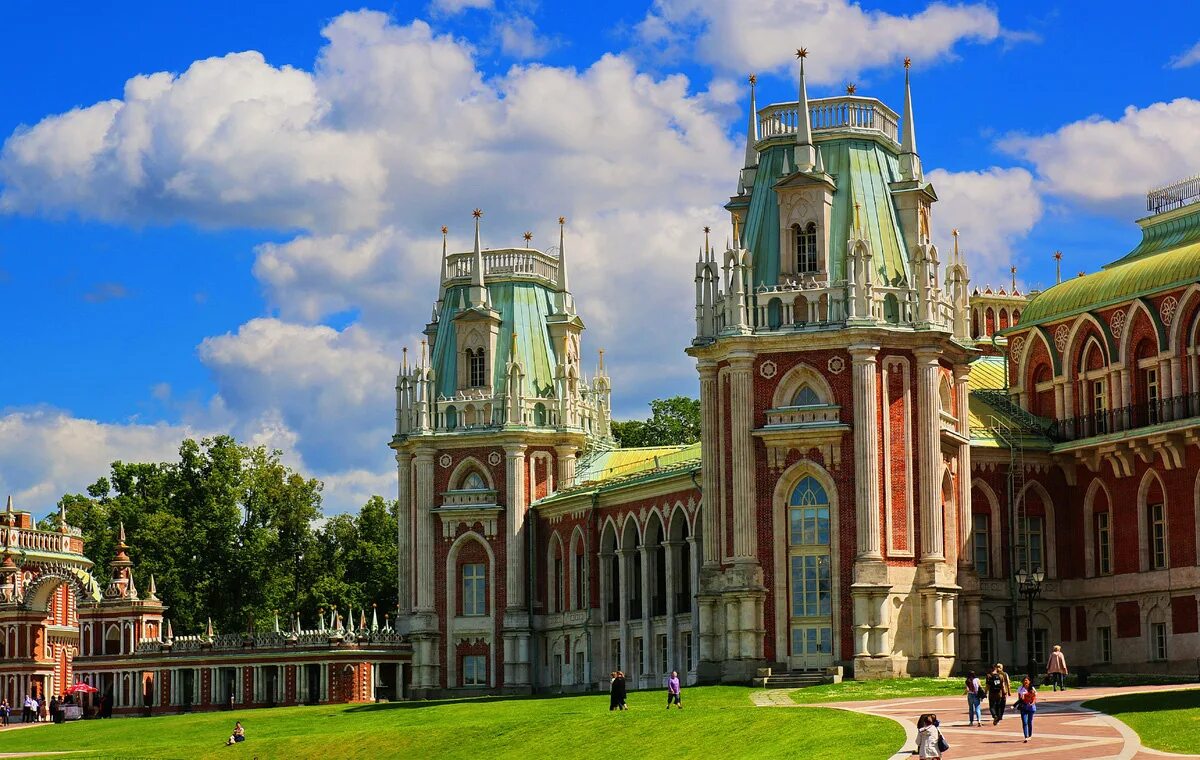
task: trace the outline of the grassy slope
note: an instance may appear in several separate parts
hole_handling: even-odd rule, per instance
[[[609,714],[606,695],[536,699],[478,700],[380,705],[302,707],[85,722],[20,730],[0,735],[0,752],[59,750],[86,750],[71,758],[115,755],[168,758],[232,757],[345,758],[431,757],[444,758],[525,758],[542,755],[556,760],[579,757],[677,758],[710,754],[740,758],[840,758],[851,745],[857,758],[887,758],[905,741],[902,728],[888,720],[833,710],[760,708],[752,706],[747,687],[707,687],[684,690],[685,710],[665,713],[663,692],[630,693],[630,712]],[[248,742],[235,748],[222,747],[235,719],[241,719],[247,730]]]
[[[802,704],[813,704],[827,702],[880,700],[904,697],[950,696],[962,693],[964,686],[962,679],[908,678],[864,681],[845,681],[840,684],[830,684],[805,688],[789,693],[794,702]]]
[[[1200,690],[1173,691],[1123,695],[1103,698],[1086,702],[1083,706],[1107,713],[1121,720],[1137,732],[1145,746],[1161,751],[1190,754],[1200,752]]]

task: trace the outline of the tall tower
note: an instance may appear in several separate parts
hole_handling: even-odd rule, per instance
[[[967,267],[957,252],[943,282],[939,254],[929,237],[930,208],[937,196],[923,177],[916,145],[908,66],[906,70],[903,117],[875,98],[853,94],[809,99],[803,70],[808,51],[799,49],[799,100],[766,106],[752,116],[738,192],[726,206],[734,218],[734,243],[721,257],[702,252],[697,268],[697,334],[688,352],[698,361],[702,412],[703,567],[699,593],[701,678],[745,681],[764,665],[793,670],[844,665],[859,678],[921,673],[947,675],[954,662],[959,580],[967,573],[963,508],[970,500],[967,365],[976,354],[968,329]]]
[[[601,372],[589,382],[581,370],[580,343],[584,328],[569,287],[564,217],[559,218],[558,245],[545,251],[530,247],[530,232],[524,248],[484,249],[481,239],[482,211],[474,210],[474,248],[466,253],[448,253],[445,244],[438,299],[414,366],[409,366],[406,351],[397,380],[397,425],[390,447],[396,451],[399,504],[398,624],[413,640],[414,695],[432,694],[448,688],[470,687],[519,693],[531,691],[531,607],[528,563],[533,522],[528,513],[530,503],[573,481],[577,454],[610,441],[609,384]]]

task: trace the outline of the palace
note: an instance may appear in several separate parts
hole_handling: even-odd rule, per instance
[[[956,232],[952,251],[939,251],[929,232],[937,194],[922,172],[907,67],[902,115],[875,98],[854,95],[808,99],[801,50],[798,101],[757,107],[752,76],[745,161],[728,204],[734,231],[727,251],[704,245],[695,267],[695,335],[687,349],[699,371],[702,441],[692,445],[617,449],[610,434],[610,383],[602,362],[589,380],[579,359],[583,324],[569,289],[563,218],[556,249],[485,249],[476,210],[474,251],[443,255],[439,295],[417,359],[398,374],[395,449],[400,509],[399,626],[412,643],[412,695],[602,688],[618,668],[638,687],[655,687],[674,669],[694,682],[748,682],[763,672],[841,670],[858,678],[947,674],[995,660],[1044,662],[1050,644],[1062,642],[1074,665],[1103,671],[1190,671],[1200,650],[1197,620],[1200,466],[1197,326],[1200,322],[1200,208],[1174,188],[1158,194],[1180,206],[1140,220],[1146,239],[1133,253],[1100,271],[1030,295],[1011,289],[972,288]]]

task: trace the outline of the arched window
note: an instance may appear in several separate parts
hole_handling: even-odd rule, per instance
[[[793,225],[795,239],[796,273],[814,273],[818,271],[817,248],[817,228],[814,222],[810,222],[805,226]]]
[[[545,405],[539,402],[535,406],[534,411],[535,425],[539,427],[545,427],[547,424],[547,414]]]
[[[480,473],[472,471],[463,480],[460,490],[488,490],[488,485]]]
[[[452,430],[456,429],[458,424],[457,411],[454,406],[448,406],[445,411],[445,426],[447,430]]]
[[[830,549],[830,507],[827,493],[818,481],[810,476],[804,476],[792,491],[788,506],[788,573],[791,644],[791,657],[794,665],[806,666],[830,661],[833,652],[831,558]]]
[[[947,378],[944,375],[941,380],[939,391],[939,402],[943,413],[953,417],[957,417],[953,403],[953,397],[950,384]]]
[[[469,367],[469,383],[471,387],[482,387],[487,385],[486,376],[486,358],[484,349],[482,347],[474,350],[467,349],[467,355]]]
[[[806,384],[801,386],[794,396],[792,403],[793,406],[809,406],[822,405],[823,403],[818,394],[808,385]]]

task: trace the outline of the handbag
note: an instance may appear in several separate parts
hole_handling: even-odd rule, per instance
[[[937,746],[939,753],[944,753],[950,750],[950,746],[942,734],[939,729],[938,733]]]

